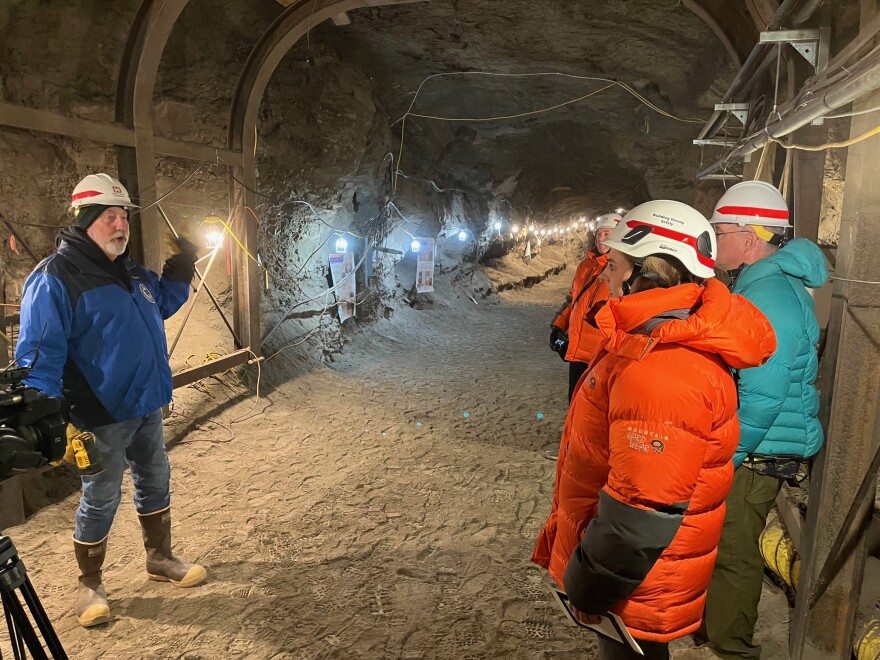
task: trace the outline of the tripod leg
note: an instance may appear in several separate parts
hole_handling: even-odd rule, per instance
[[[2,596],[4,607],[13,619],[16,630],[16,634],[20,634],[28,648],[34,660],[48,660],[48,657],[27,616],[20,602],[13,592],[4,587],[2,590]],[[12,636],[12,630],[9,635]]]
[[[54,660],[69,660],[55,631],[29,578],[26,576],[24,582],[19,588],[42,635],[48,649]]]
[[[2,596],[2,603],[9,636],[12,647],[14,660],[21,660],[24,656],[24,648],[22,639],[20,634],[16,628],[15,623],[12,617],[11,610],[7,605],[5,593]],[[0,654],[1,659],[3,654]]]

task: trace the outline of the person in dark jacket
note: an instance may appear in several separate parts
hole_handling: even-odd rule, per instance
[[[165,448],[161,408],[171,400],[172,382],[163,323],[186,302],[196,259],[196,247],[184,239],[179,242],[180,252],[165,261],[162,277],[129,259],[129,211],[135,207],[122,183],[104,173],[86,176],[74,189],[71,208],[75,214],[75,224],[60,231],[56,251],[35,267],[23,289],[20,332],[15,355],[19,365],[32,368],[25,382],[51,397],[64,397],[69,404],[71,424],[95,434],[102,472],[82,478],[82,494],[76,517],[74,548],[80,574],[75,609],[80,625],[87,627],[107,622],[111,614],[101,576],[108,536],[121,496],[121,481],[126,464],[130,469],[135,491],[134,502],[142,526],[149,578],[188,588],[202,582],[206,576],[205,568],[179,560],[171,551],[170,468]]]
[[[718,241],[717,266],[732,273],[731,290],[755,304],[768,318],[777,337],[778,349],[765,365],[736,371],[741,437],[734,457],[735,477],[727,503],[727,515],[706,604],[706,630],[712,655],[723,658],[760,658],[761,648],[753,639],[762,587],[763,563],[758,539],[785,479],[797,479],[802,463],[819,451],[825,438],[818,418],[819,398],[814,385],[818,372],[819,329],[809,288],[820,288],[828,278],[824,257],[816,244],[801,237],[786,243],[784,234],[791,227],[787,203],[775,187],[759,180],[735,184],[720,198],[711,219]]]

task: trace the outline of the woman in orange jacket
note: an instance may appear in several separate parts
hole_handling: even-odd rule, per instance
[[[563,307],[558,313],[551,326],[550,347],[569,363],[569,392],[568,397],[570,402],[576,385],[596,354],[603,340],[599,331],[584,321],[589,310],[597,303],[607,300],[609,292],[606,282],[599,277],[606,266],[608,249],[605,242],[622,218],[618,213],[608,213],[598,218],[595,237],[597,243],[577,267],[570,292]]]
[[[753,305],[714,279],[715,236],[705,217],[680,202],[659,200],[643,204],[628,212],[606,243],[611,249],[605,276],[614,297],[593,316],[593,323],[604,338],[604,347],[575,390],[560,445],[551,514],[537,541],[533,557],[566,591],[577,616],[586,622],[609,610],[619,615],[649,658],[668,658],[667,642],[698,629],[725,515],[724,501],[733,479],[732,457],[739,439],[736,390],[730,370],[762,365],[775,350],[775,336],[767,319]],[[629,649],[600,637],[600,658],[629,658]]]

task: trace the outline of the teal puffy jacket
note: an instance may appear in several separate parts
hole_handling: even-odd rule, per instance
[[[738,468],[748,454],[810,456],[818,452],[823,442],[823,431],[818,419],[819,404],[817,391],[814,385],[818,372],[817,344],[819,340],[819,329],[814,310],[814,302],[806,288],[819,288],[826,282],[828,277],[824,256],[814,243],[806,239],[795,239],[771,256],[742,268],[733,285],[733,292],[742,295],[758,307],[770,321],[777,337],[777,351],[764,366],[741,370],[737,374],[740,401],[739,414],[741,432],[740,443],[734,458],[734,465]]]

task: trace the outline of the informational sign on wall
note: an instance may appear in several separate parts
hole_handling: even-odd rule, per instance
[[[417,254],[416,289],[417,293],[426,293],[434,291],[433,283],[435,264],[435,240],[432,238],[422,238],[417,239],[420,244],[420,248]]]
[[[330,253],[329,262],[333,284],[336,289],[336,296],[340,323],[355,315],[356,307],[356,288],[354,268],[354,255],[351,251],[343,253]]]

